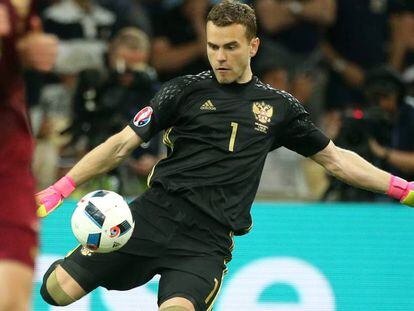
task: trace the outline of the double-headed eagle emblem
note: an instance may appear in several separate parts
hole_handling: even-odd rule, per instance
[[[254,102],[252,108],[253,114],[254,112],[255,117],[260,123],[265,124],[270,123],[272,115],[273,115],[273,108],[271,105],[267,104],[264,102]]]

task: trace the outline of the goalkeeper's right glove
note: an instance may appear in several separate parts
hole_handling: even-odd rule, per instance
[[[57,208],[63,201],[63,199],[67,197],[75,190],[76,186],[72,178],[66,175],[51,186],[44,190],[36,193],[35,198],[38,206],[37,211],[37,217],[45,217]]]

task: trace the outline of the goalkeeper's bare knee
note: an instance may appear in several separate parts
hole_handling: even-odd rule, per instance
[[[170,306],[168,307],[159,309],[159,311],[189,311],[191,310],[187,308],[182,306]]]
[[[60,261],[56,261],[58,262],[53,263],[46,273],[43,279],[43,283],[40,290],[41,295],[45,302],[51,305],[60,306],[65,306],[70,304],[76,301],[85,295],[85,293],[73,278],[65,271],[59,266]]]
[[[159,309],[159,311],[193,311],[196,309],[195,308],[192,302],[186,298],[182,297],[172,297],[162,303]]]

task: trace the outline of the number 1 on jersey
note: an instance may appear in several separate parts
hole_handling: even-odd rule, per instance
[[[229,151],[233,152],[234,150],[235,141],[238,128],[238,123],[232,122],[231,123],[232,131],[229,144]]]

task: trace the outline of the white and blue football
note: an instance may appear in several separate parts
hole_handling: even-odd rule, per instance
[[[87,249],[99,253],[106,253],[118,250],[127,243],[131,236],[134,228],[134,223],[131,211],[126,201],[118,194],[112,191],[104,190],[98,190],[89,193],[79,200],[76,208],[73,213],[71,220],[72,231],[79,242]]]

